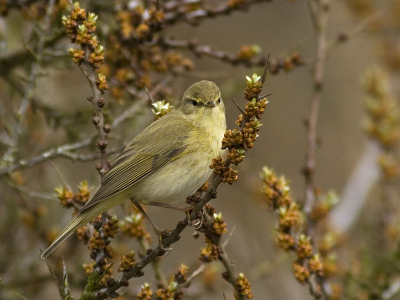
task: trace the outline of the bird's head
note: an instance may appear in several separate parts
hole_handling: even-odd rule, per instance
[[[180,108],[186,115],[192,115],[192,117],[204,117],[208,116],[213,117],[217,117],[221,114],[225,115],[225,110],[224,105],[219,88],[215,83],[210,81],[202,80],[191,85],[185,92],[183,96]]]

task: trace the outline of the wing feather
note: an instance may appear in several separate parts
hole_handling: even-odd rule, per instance
[[[103,200],[112,196],[128,188],[158,170],[162,167],[182,154],[188,147],[188,139],[191,126],[188,120],[174,113],[170,113],[153,123],[145,129],[138,135],[132,141],[116,159],[103,179],[99,188],[91,199],[82,210],[83,212]]]

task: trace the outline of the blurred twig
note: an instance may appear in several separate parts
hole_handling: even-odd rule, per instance
[[[162,284],[163,286],[167,286],[167,282],[164,275],[161,270],[160,267],[159,261],[156,259],[151,262],[151,264],[155,274],[156,280]],[[145,254],[146,254],[150,247],[145,237],[139,239],[139,243],[141,247]]]
[[[308,224],[308,230],[315,244],[315,239],[313,231],[313,222],[310,217],[314,202],[315,195],[314,189],[315,158],[317,135],[317,126],[320,103],[323,86],[323,77],[325,62],[327,47],[327,24],[329,13],[329,0],[323,0],[319,1],[313,0],[309,0],[311,15],[314,21],[315,31],[316,34],[317,60],[314,71],[314,90],[311,101],[311,104],[307,127],[308,129],[306,163],[304,171],[306,182],[306,197],[304,206],[304,210],[307,216]]]
[[[215,7],[204,7],[188,13],[185,9],[185,3],[191,3],[188,1],[171,1],[171,3],[168,3],[169,7],[169,10],[176,9],[175,11],[167,12],[165,15],[165,24],[173,24],[177,22],[182,21],[186,22],[192,25],[198,25],[202,20],[211,18],[223,15],[228,15],[234,11],[246,10],[252,5],[258,3],[266,2],[270,2],[273,0],[246,0],[244,1],[230,1]]]
[[[2,157],[2,161],[9,163],[14,161],[14,155],[17,151],[17,147],[22,133],[22,128],[31,98],[31,94],[34,87],[37,73],[41,63],[42,57],[42,52],[44,48],[46,37],[50,29],[50,22],[55,0],[50,0],[45,16],[43,28],[40,28],[39,39],[37,48],[36,59],[32,64],[28,83],[25,89],[24,95],[16,114],[16,123],[14,126],[10,145],[6,152]]]
[[[180,285],[178,285],[177,289],[185,288],[189,287],[191,283],[196,277],[204,272],[205,268],[205,264],[201,264],[187,279],[186,282]]]
[[[306,164],[304,171],[306,185],[305,194],[304,212],[306,213],[307,223],[306,233],[310,236],[314,245],[314,249],[318,249],[316,235],[313,221],[311,215],[315,200],[314,181],[317,139],[317,126],[319,110],[323,87],[323,79],[326,55],[327,55],[327,27],[329,15],[329,0],[309,0],[310,11],[314,26],[316,38],[316,42],[317,60],[314,71],[314,89],[311,101],[311,105],[309,114],[307,127],[308,131],[307,141]],[[316,275],[316,278],[322,292],[323,299],[329,299],[330,297],[326,290],[323,276]],[[316,293],[316,288],[311,281],[308,281],[310,293],[318,300],[320,292]]]
[[[340,202],[329,215],[329,222],[335,231],[342,233],[348,231],[357,219],[363,208],[372,187],[378,178],[380,173],[376,161],[381,151],[375,142],[369,141],[366,145],[363,153],[359,159],[351,175],[343,189]]]
[[[22,194],[32,198],[35,198],[45,200],[56,201],[58,202],[54,196],[33,191],[27,189],[17,185],[7,180],[6,182],[9,186]]]

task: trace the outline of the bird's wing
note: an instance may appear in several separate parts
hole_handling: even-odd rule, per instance
[[[103,200],[122,191],[158,170],[172,160],[178,157],[181,153],[187,149],[187,142],[189,135],[191,124],[184,118],[172,113],[170,113],[159,120],[153,123],[145,129],[138,135],[132,141],[116,159],[110,169],[106,174],[102,181],[100,186],[90,201],[83,207],[82,212]]]

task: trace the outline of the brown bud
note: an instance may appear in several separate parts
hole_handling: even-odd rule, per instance
[[[90,254],[90,258],[94,260],[96,259],[97,255],[98,254],[94,251],[93,250]]]
[[[110,287],[114,285],[115,283],[115,282],[114,278],[110,277],[108,277],[106,281],[108,287]]]
[[[97,106],[100,108],[103,108],[105,104],[105,102],[103,98],[99,98],[97,102]]]
[[[121,279],[120,282],[121,286],[128,287],[129,285],[129,281],[126,279]]]
[[[98,140],[97,142],[97,146],[99,150],[105,150],[107,146],[107,141]]]
[[[111,126],[109,124],[105,124],[103,127],[103,131],[108,134],[111,130]]]
[[[98,116],[94,116],[92,119],[92,123],[96,126],[100,123],[100,118]]]
[[[179,221],[177,225],[177,228],[184,228],[186,224],[184,221]]]
[[[100,218],[96,218],[93,222],[93,225],[94,229],[99,230],[101,228],[102,224],[101,220]]]

